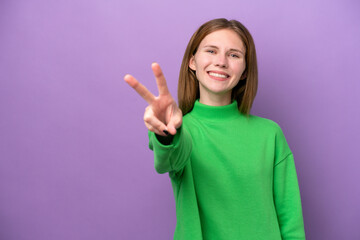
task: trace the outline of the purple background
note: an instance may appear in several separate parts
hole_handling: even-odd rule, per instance
[[[175,228],[175,203],[168,174],[159,175],[154,170],[152,153],[148,148],[147,130],[142,119],[146,103],[122,80],[125,73],[131,73],[157,95],[157,90],[150,66],[153,61],[160,62],[171,92],[176,96],[178,74],[185,47],[192,33],[205,21],[220,17],[239,20],[246,25],[255,39],[259,68],[259,90],[251,113],[277,122],[282,128],[295,157],[302,200],[307,239],[316,240],[360,239],[360,176],[359,172],[360,122],[359,98],[360,82],[360,1],[237,1],[118,1],[112,0],[20,1],[0,0],[0,240],[79,239],[171,239]]]

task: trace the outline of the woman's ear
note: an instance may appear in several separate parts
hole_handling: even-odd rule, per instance
[[[189,65],[190,69],[193,69],[191,70],[196,71],[196,67],[195,62],[194,55],[190,58]]]

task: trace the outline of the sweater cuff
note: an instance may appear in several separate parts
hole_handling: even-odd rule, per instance
[[[149,148],[154,151],[154,147],[159,149],[164,150],[170,149],[175,147],[175,148],[179,145],[180,139],[182,136],[182,134],[183,136],[182,125],[177,131],[172,140],[171,144],[166,145],[166,144],[161,143],[158,139],[155,133],[148,130],[149,142]]]

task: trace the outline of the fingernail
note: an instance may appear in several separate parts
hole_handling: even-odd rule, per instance
[[[166,130],[163,130],[163,132],[167,135],[170,133]]]

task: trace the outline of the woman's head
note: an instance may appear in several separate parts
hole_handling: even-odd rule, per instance
[[[178,91],[179,106],[184,115],[193,109],[194,101],[200,97],[200,88],[205,89],[201,78],[210,71],[214,70],[215,78],[217,73],[222,73],[229,77],[229,81],[219,81],[227,85],[220,89],[218,88],[214,90],[221,90],[231,89],[231,100],[237,100],[239,111],[248,115],[256,94],[258,81],[257,66],[255,46],[252,37],[247,29],[239,22],[235,20],[227,20],[222,18],[209,21],[204,24],[194,33],[189,42],[184,55],[180,71]],[[229,49],[229,60],[220,56],[215,60],[214,55],[223,50],[227,46],[236,46],[235,49]],[[215,46],[205,43],[211,43],[216,42]],[[217,71],[222,68],[225,71]],[[205,58],[210,60],[201,61]],[[207,61],[209,65],[203,63]],[[200,87],[198,78],[200,78]]]

